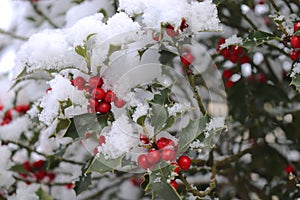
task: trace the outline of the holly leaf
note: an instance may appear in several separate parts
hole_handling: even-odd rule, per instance
[[[293,34],[296,36],[300,36],[300,29],[299,29]]]
[[[137,122],[140,126],[144,126],[146,118],[147,118],[147,115],[142,115],[144,116],[140,116],[137,120]]]
[[[58,123],[57,124],[55,133],[58,134],[62,134],[60,135],[64,136],[68,129],[71,124],[71,120],[69,119],[58,119]]]
[[[164,127],[167,119],[168,118],[168,114],[166,108],[163,106],[158,104],[154,104],[154,102],[151,107],[152,109],[150,122],[151,124],[154,128],[154,132],[156,133]]]
[[[53,198],[45,191],[41,188],[40,187],[36,193],[38,196],[40,200],[53,200]]]
[[[202,134],[206,126],[206,122],[207,124],[209,122],[209,118],[208,116],[204,116],[195,120],[190,120],[189,124],[187,126],[177,133],[178,139],[179,137],[178,147],[178,151],[181,152],[185,152],[191,142],[192,142]]]
[[[295,87],[296,91],[300,92],[300,74],[296,74],[296,75],[292,77],[292,80],[290,84],[291,85]]]
[[[119,158],[113,159],[107,159],[107,161],[101,153],[100,156],[101,157],[95,157],[91,164],[87,170],[86,173],[96,172],[102,174],[106,172],[114,171],[113,170],[117,168],[115,167],[121,166],[122,161],[124,157],[125,156],[120,156]]]
[[[75,189],[75,191],[77,195],[84,191],[92,184],[91,173],[85,175],[81,175],[78,181],[76,181],[74,191]]]
[[[10,171],[13,171],[19,173],[27,173],[27,171],[23,166],[22,164],[17,164],[13,166],[10,168]]]
[[[167,104],[168,105],[173,102],[170,100],[170,96],[172,92],[170,88],[166,88],[162,90],[159,94],[155,94],[153,99],[152,102],[158,104],[163,105]]]
[[[174,170],[174,166],[172,166],[168,165],[170,166],[165,167],[159,171],[153,171],[149,176],[150,188],[152,189],[153,193],[154,196],[158,196],[163,199],[181,200],[182,199],[177,192],[167,181],[168,177],[167,176]]]
[[[248,37],[245,38],[242,43],[242,46],[248,48],[252,48],[258,46],[271,40],[273,40],[279,38],[275,35],[274,34],[262,31],[253,31],[249,33]]]
[[[120,45],[116,45],[110,44],[109,51],[108,49],[108,54],[106,55],[108,55],[105,61],[104,60],[104,64],[108,65],[110,60],[110,55],[111,55],[115,52],[121,50],[121,46]]]

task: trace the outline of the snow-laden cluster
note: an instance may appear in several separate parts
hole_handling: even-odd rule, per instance
[[[215,5],[211,0],[207,0],[203,2],[183,0],[175,0],[171,1],[167,0],[154,1],[142,0],[133,1],[127,0],[120,0],[120,5],[119,10],[123,10],[131,16],[141,15],[142,21],[146,26],[151,28],[160,29],[162,24],[169,24],[179,29],[183,18],[184,18],[189,26],[190,26],[193,33],[196,33],[200,31],[217,31],[221,30],[220,24],[217,13],[217,9]]]

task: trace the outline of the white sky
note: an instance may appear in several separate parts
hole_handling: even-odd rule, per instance
[[[12,8],[10,2],[12,0],[0,0],[0,28],[6,30],[8,30],[13,16]],[[13,67],[14,63],[15,54],[14,50],[6,49],[8,50],[4,51],[2,55],[0,53],[0,72],[7,71]]]

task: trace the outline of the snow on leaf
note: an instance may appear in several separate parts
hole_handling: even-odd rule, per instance
[[[242,45],[243,46],[247,48],[252,48],[256,46],[260,45],[267,42],[271,40],[277,39],[279,38],[275,35],[271,33],[269,33],[262,31],[251,31],[248,36],[243,40]]]

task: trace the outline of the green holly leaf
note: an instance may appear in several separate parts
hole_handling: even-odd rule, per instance
[[[242,46],[248,48],[252,48],[258,46],[271,40],[277,39],[280,40],[280,38],[279,38],[275,35],[274,34],[262,31],[253,31],[249,33],[248,37],[245,38],[242,43]]]
[[[108,65],[110,61],[110,55],[111,55],[115,52],[121,50],[121,46],[120,45],[116,45],[110,44],[109,50],[108,51],[108,55],[105,61],[104,60],[104,64]]]
[[[189,124],[187,126],[177,133],[178,139],[179,137],[178,147],[178,151],[181,152],[185,152],[186,150],[189,146],[189,144],[199,137],[204,130],[206,126],[206,122],[207,124],[209,122],[209,118],[208,116],[204,116],[195,120],[190,120]]]
[[[119,158],[106,160],[102,154],[100,154],[100,157],[95,157],[88,169],[87,169],[86,173],[96,172],[102,174],[106,172],[108,172],[112,171],[118,167],[120,166],[121,168],[122,159],[123,161],[124,156],[120,156]]]
[[[157,104],[164,105],[168,105],[172,103],[171,99],[170,101],[170,96],[172,92],[171,89],[172,88],[166,88],[162,90],[159,94],[155,94],[153,99],[152,102]]]
[[[300,29],[299,29],[293,34],[296,36],[300,36]]]
[[[163,106],[158,104],[154,104],[154,102],[151,106],[152,110],[151,111],[151,117],[150,122],[151,124],[154,128],[154,132],[157,133],[165,126],[166,121],[168,117],[168,114],[166,108]]]
[[[293,78],[292,76],[292,80],[290,84],[291,85],[295,87],[296,91],[300,92],[300,74],[296,74]]]
[[[144,126],[146,118],[147,118],[147,115],[142,115],[144,116],[140,116],[137,120],[137,122],[140,126]]]
[[[88,187],[92,184],[91,173],[85,175],[81,175],[78,181],[76,181],[74,189],[76,194],[78,195],[79,194],[84,191],[88,189]]]
[[[71,120],[69,119],[58,119],[58,121],[55,132],[57,134],[59,134],[63,136],[66,134],[68,129],[71,124]]]
[[[163,168],[158,171],[153,171],[149,176],[150,187],[148,188],[151,188],[153,196],[158,196],[163,199],[181,200],[182,199],[175,189],[167,182],[168,176],[174,169],[174,166],[169,165],[169,166]]]
[[[40,200],[53,200],[53,198],[45,191],[41,188],[40,187],[36,193],[38,196]]]
[[[13,171],[19,173],[27,173],[27,171],[23,166],[22,164],[17,164],[13,166],[10,168],[10,171]]]

